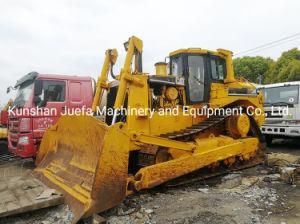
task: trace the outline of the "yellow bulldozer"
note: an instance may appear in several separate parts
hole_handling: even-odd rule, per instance
[[[94,117],[83,113],[79,116],[62,116],[56,124],[45,132],[36,161],[37,167],[33,173],[49,186],[57,189],[64,193],[67,203],[75,215],[74,222],[84,217],[107,210],[119,204],[129,195],[143,189],[148,189],[195,171],[203,169],[212,173],[216,168],[229,169],[233,167],[240,167],[261,162],[264,156],[264,139],[259,128],[264,119],[262,94],[257,92],[252,84],[245,80],[235,78],[232,61],[232,52],[222,49],[213,51],[197,48],[179,49],[169,54],[168,61],[156,63],[156,75],[151,75],[142,72],[142,59],[143,41],[133,35],[124,45],[127,52],[124,64],[118,76],[113,74],[113,66],[116,62],[118,54],[116,49],[107,50],[103,67],[97,83],[93,106]],[[105,100],[105,121],[99,120],[99,105]],[[115,80],[109,81],[109,72]]]

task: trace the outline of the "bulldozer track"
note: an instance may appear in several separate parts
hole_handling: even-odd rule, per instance
[[[265,159],[263,153],[260,149],[254,158],[248,161],[244,161],[243,164],[236,164],[230,167],[225,168],[220,166],[220,169],[216,171],[209,173],[206,172],[201,169],[197,171],[187,175],[177,178],[174,180],[168,182],[163,186],[170,187],[175,187],[193,183],[193,182],[202,181],[206,179],[227,174],[237,171],[245,169],[250,168],[263,163]],[[165,137],[171,139],[175,139],[183,137],[191,136],[195,134],[198,134],[207,130],[214,127],[215,128],[221,124],[225,122],[225,121],[228,116],[212,116],[200,124],[196,124],[186,129],[182,130],[178,132],[164,134],[160,137]],[[254,136],[258,137],[258,138],[263,145],[265,140],[253,117],[249,117],[252,127],[251,131]],[[261,147],[264,148],[264,146]]]
[[[165,184],[166,187],[175,187],[218,176],[231,173],[232,172],[245,169],[250,168],[263,163],[264,159],[263,153],[261,149],[264,149],[264,145],[265,141],[263,136],[253,117],[249,117],[251,124],[250,134],[258,138],[262,145],[255,156],[251,159],[247,161],[238,161],[230,167],[225,167],[223,166],[216,170],[208,173],[204,168],[187,175],[180,177]],[[166,138],[174,140],[182,140],[189,139],[195,135],[202,133],[211,128],[215,129],[219,127],[223,127],[226,134],[227,134],[225,123],[226,119],[230,116],[211,116],[204,121],[182,130],[170,133],[160,135],[160,137]],[[155,157],[157,149],[152,150],[145,150],[140,151],[140,155],[143,161],[138,164],[144,166],[150,165],[155,163]]]
[[[178,131],[167,133],[162,134],[158,137],[164,138],[167,138],[172,140],[185,141],[189,141],[194,135],[202,133],[211,128],[216,128],[222,125],[223,123],[225,126],[225,119],[229,116],[212,116],[199,123]],[[148,145],[145,149],[139,151],[138,154],[138,164],[141,168],[146,166],[155,164],[155,159],[158,148],[159,147],[153,147]]]
[[[198,134],[207,130],[210,128],[215,127],[223,123],[228,116],[211,116],[204,121],[198,124],[192,125],[192,126],[182,130],[170,133],[168,133],[160,135],[160,137],[168,138],[173,140],[176,139],[184,137],[188,137]]]
[[[204,132],[212,128],[215,129],[222,127],[224,132],[228,134],[225,123],[226,119],[230,116],[210,116],[205,120],[197,124],[195,124],[187,128],[178,131],[167,133],[162,134],[158,137],[167,138],[173,140],[186,141],[191,140],[192,137],[196,135]],[[155,158],[158,148],[156,147],[151,148],[149,145],[148,148],[144,150],[139,151],[139,160],[138,164],[142,167],[149,165],[153,165],[155,162]],[[262,144],[261,149],[265,147],[264,144],[265,141],[263,136],[253,117],[249,117],[251,123],[250,134],[258,138]]]

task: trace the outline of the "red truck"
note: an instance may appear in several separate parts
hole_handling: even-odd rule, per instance
[[[8,123],[8,111],[4,110],[3,109],[0,113],[0,125],[2,126],[6,126]]]
[[[17,89],[17,94],[12,106],[8,111],[8,147],[10,152],[21,157],[35,157],[45,130],[57,122],[58,118],[67,110],[87,108],[91,107],[93,98],[95,82],[91,77],[41,74],[36,72],[32,72],[19,79],[13,89]]]
[[[5,154],[7,154],[7,124],[8,122],[7,111],[3,110],[1,111],[0,112],[0,155]]]
[[[8,116],[8,108],[12,105],[13,101],[10,99],[6,105],[0,112],[0,155],[5,155],[8,153],[7,140],[7,134]]]

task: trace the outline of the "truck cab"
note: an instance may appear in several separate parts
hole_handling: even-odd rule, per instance
[[[8,111],[8,147],[10,152],[21,157],[35,157],[45,130],[56,123],[60,116],[62,116],[67,110],[74,109],[90,108],[92,104],[94,80],[89,77],[58,75],[40,74],[36,72],[32,72],[19,79],[14,87],[17,91],[12,107]]]
[[[270,145],[273,139],[278,138],[295,138],[300,137],[300,102],[299,104],[300,92],[299,88],[300,86],[300,81],[296,81],[294,82],[288,82],[272,84],[260,86],[259,89],[262,90],[264,97],[264,107],[266,118],[264,125],[261,128],[262,133],[265,135],[267,143]]]

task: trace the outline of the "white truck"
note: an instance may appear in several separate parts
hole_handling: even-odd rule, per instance
[[[291,138],[300,137],[300,112],[299,93],[300,81],[295,81],[293,82],[288,82],[272,84],[264,85],[259,86],[258,89],[262,90],[264,94],[264,108],[266,117],[265,124],[261,128],[263,134],[265,135],[267,143],[269,146],[274,138]]]

